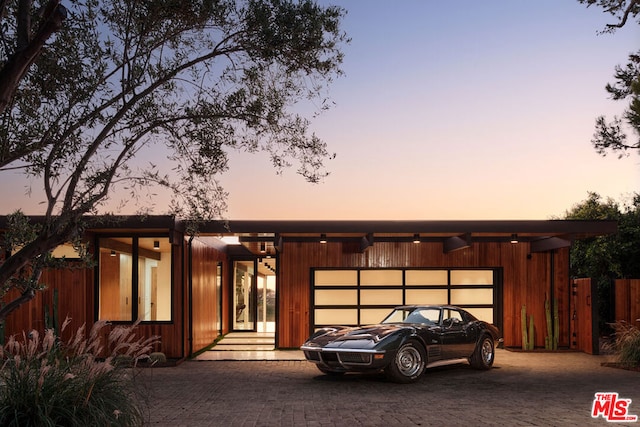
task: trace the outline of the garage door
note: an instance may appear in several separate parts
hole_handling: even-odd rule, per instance
[[[480,319],[495,323],[496,301],[497,270],[491,269],[317,269],[313,271],[312,298],[312,322],[315,328],[336,324],[353,326],[379,323],[393,307],[400,305],[425,304],[449,304],[463,307]]]

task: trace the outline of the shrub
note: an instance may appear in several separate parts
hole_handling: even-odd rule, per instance
[[[618,363],[627,367],[640,367],[640,329],[633,325],[624,321],[620,321],[610,324],[614,331],[615,341],[614,341],[612,350],[616,356]]]
[[[52,329],[46,330],[41,341],[38,331],[31,331],[28,335],[23,334],[21,342],[11,336],[5,346],[0,347],[0,426],[135,426],[142,425],[144,417],[142,399],[135,381],[135,371],[128,368],[118,368],[113,362],[118,356],[129,357],[135,361],[147,355],[158,338],[136,339],[134,331],[136,324],[128,327],[118,326],[111,330],[105,340],[101,331],[107,323],[100,321],[95,323],[87,338],[84,325],[65,344],[57,337]],[[68,318],[61,329],[68,325]]]
[[[165,354],[161,352],[154,352],[149,355],[149,361],[153,364],[158,363],[162,363],[162,364],[167,362],[167,359]]]

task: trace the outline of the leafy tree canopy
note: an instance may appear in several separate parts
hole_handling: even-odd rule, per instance
[[[575,205],[569,210],[565,212],[564,219],[587,220],[618,220],[618,233],[614,235],[597,237],[573,242],[570,255],[570,274],[574,277],[591,277],[598,289],[598,294],[601,332],[608,330],[605,325],[607,321],[615,320],[612,306],[608,302],[611,298],[611,287],[613,279],[622,278],[636,278],[640,277],[640,217],[640,194],[635,193],[628,202],[621,204],[609,198],[604,201],[599,194],[590,192],[587,199]]]
[[[295,113],[296,104],[308,100],[321,110],[328,107],[326,87],[341,71],[341,46],[349,40],[339,26],[345,11],[337,7],[324,7],[311,0],[70,0],[66,1],[0,0],[0,171],[17,170],[42,181],[45,197],[43,215],[34,235],[18,246],[6,241],[5,247],[19,248],[0,265],[0,285],[18,288],[27,299],[37,283],[38,269],[29,270],[28,279],[17,283],[9,279],[57,246],[82,235],[83,215],[97,213],[115,185],[130,189],[132,199],[151,186],[161,186],[174,192],[171,212],[190,218],[218,217],[225,209],[225,194],[215,177],[227,169],[227,150],[266,151],[277,171],[295,164],[302,177],[314,183],[325,177],[324,161],[332,156],[323,141],[309,132],[307,119]],[[148,153],[166,153],[172,169],[160,168],[155,162],[141,162],[140,157]],[[9,308],[0,309],[0,320]],[[24,224],[19,215],[14,220]]]
[[[633,151],[640,153],[640,49],[636,53],[631,53],[625,66],[619,65],[615,67],[615,84],[606,84],[606,89],[613,100],[630,102],[621,117],[614,117],[610,122],[603,116],[596,118],[596,129],[592,141],[594,147],[598,153],[604,156],[611,151],[622,157]],[[640,0],[577,0],[588,6],[596,5],[612,16],[615,22],[606,25],[603,31],[605,33],[612,33],[626,25],[640,24]]]

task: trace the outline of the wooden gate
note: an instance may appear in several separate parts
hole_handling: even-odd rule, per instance
[[[613,320],[619,321],[623,320],[636,326],[640,327],[640,297],[640,279],[617,279],[615,282],[615,319]]]
[[[590,354],[599,354],[598,317],[597,292],[595,288],[595,284],[592,284],[591,279],[573,279],[572,284],[571,315],[571,343],[570,348]]]

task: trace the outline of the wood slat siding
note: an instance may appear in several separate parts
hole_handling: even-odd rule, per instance
[[[58,324],[61,326],[67,316],[72,320],[62,335],[62,339],[67,339],[80,327],[85,323],[88,314],[92,313],[93,285],[93,275],[91,270],[79,268],[77,263],[69,263],[76,268],[48,270],[43,272],[40,282],[48,288],[40,292],[37,292],[35,298],[12,313],[7,318],[5,324],[5,338],[14,335],[20,335],[24,332],[34,329],[42,333],[45,328],[45,305],[48,306],[50,315],[53,316],[53,308],[54,290],[58,290]],[[14,289],[7,297],[8,302],[19,295]]]
[[[193,240],[191,249],[192,267],[191,278],[192,320],[192,352],[196,352],[212,344],[219,335],[216,324],[218,314],[216,281],[217,271],[217,263],[226,259],[225,255],[197,240]]]
[[[587,278],[573,279],[573,288],[572,297],[574,301],[575,312],[575,316],[572,316],[574,325],[572,331],[575,335],[571,344],[571,348],[591,354],[598,354],[598,347],[594,340],[594,334],[597,330],[594,326],[594,315],[598,310],[594,310],[595,296],[592,291],[592,286],[591,279]]]
[[[310,331],[311,268],[394,268],[409,267],[448,268],[501,268],[503,273],[503,332],[506,347],[520,347],[522,340],[520,326],[521,306],[526,303],[528,313],[533,313],[536,332],[535,345],[543,348],[546,329],[544,305],[545,295],[550,293],[551,280],[550,272],[551,253],[534,253],[529,258],[530,248],[528,243],[474,243],[471,248],[444,254],[441,243],[424,242],[420,244],[393,242],[379,242],[368,248],[364,253],[360,253],[357,245],[339,242],[315,243],[285,241],[279,262],[278,275],[278,346],[282,348],[296,348],[305,340]],[[568,247],[554,252],[554,293],[559,301],[561,313],[566,313],[569,293],[568,258]],[[560,323],[560,346],[569,346],[569,333],[567,316],[561,316]]]
[[[94,298],[94,270],[83,268],[63,268],[44,271],[40,282],[47,285],[47,289],[37,293],[34,299],[21,307],[7,317],[5,325],[5,337],[34,329],[43,332],[45,325],[45,303],[52,308],[53,290],[58,288],[59,294],[58,320],[60,325],[68,315],[72,321],[62,335],[63,340],[67,340],[81,326],[85,323],[88,330],[92,327],[95,321],[94,314],[95,305]],[[141,324],[137,326],[136,337],[160,336],[161,341],[153,351],[162,351],[170,358],[182,358],[186,356],[185,345],[186,338],[183,329],[184,320],[183,316],[185,304],[182,288],[182,268],[183,247],[179,244],[174,246],[173,257],[173,287],[172,322]],[[102,330],[105,337],[114,326],[110,325]],[[7,296],[6,301],[9,301],[18,294],[14,291]],[[70,261],[70,265],[77,265]]]
[[[640,327],[640,279],[619,279],[615,281],[615,321],[625,321]]]

